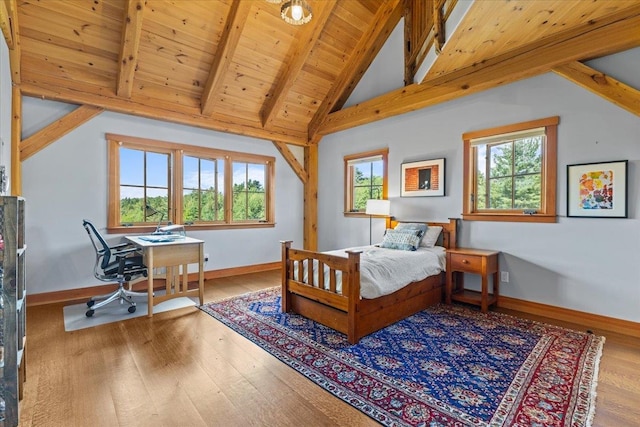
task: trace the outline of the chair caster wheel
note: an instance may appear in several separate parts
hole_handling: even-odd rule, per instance
[[[94,310],[87,310],[86,315],[86,317],[92,317],[95,312]]]
[[[94,300],[90,300],[86,302],[87,306],[88,307],[92,307],[95,303],[95,301]]]
[[[136,310],[136,306],[131,306],[128,308],[128,312],[130,313],[134,313]]]

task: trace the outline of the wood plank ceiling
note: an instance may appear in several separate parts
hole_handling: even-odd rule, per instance
[[[523,78],[554,70],[566,76],[577,69],[573,64],[640,45],[640,3],[636,0],[516,0],[474,1],[454,34],[446,35],[441,52],[422,81],[347,109],[341,108],[396,25],[417,0],[308,0],[314,12],[310,23],[300,26],[289,25],[280,18],[279,5],[262,0],[4,0],[0,12],[0,22],[10,50],[13,82],[22,95],[51,99],[291,144],[304,145],[316,142],[325,134],[416,109]],[[429,0],[428,13],[453,1]],[[627,99],[632,109],[640,107]]]

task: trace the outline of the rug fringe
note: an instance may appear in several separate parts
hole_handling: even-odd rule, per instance
[[[598,341],[598,347],[596,351],[594,367],[593,376],[590,393],[591,397],[589,404],[589,409],[586,420],[586,427],[591,427],[595,418],[596,401],[597,393],[596,389],[598,384],[599,370],[600,363],[603,351],[604,344],[607,339],[602,335]]]

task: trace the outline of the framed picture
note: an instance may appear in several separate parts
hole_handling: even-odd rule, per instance
[[[439,159],[428,160],[406,163],[401,164],[401,197],[445,196],[445,158]]]
[[[574,217],[628,218],[627,203],[628,194],[627,181],[628,177],[627,166],[628,160],[605,162],[567,165],[567,217]]]

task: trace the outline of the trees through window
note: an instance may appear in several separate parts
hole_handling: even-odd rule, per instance
[[[168,222],[172,222],[202,228],[237,226],[274,226],[274,203],[273,192],[274,158],[270,157],[109,134],[109,206],[108,221],[110,230],[122,227],[143,227]]]
[[[528,137],[520,137],[492,144],[482,144],[475,147],[476,155],[476,162],[478,166],[475,194],[477,194],[476,204],[478,209],[532,209],[537,210],[541,209],[542,177],[542,148],[545,136],[541,130],[540,134]]]
[[[201,158],[194,156],[184,155],[183,160],[183,223],[214,222],[224,221],[225,216],[224,189],[224,170],[225,166],[224,159],[217,159]]]
[[[556,140],[558,117],[534,121],[463,134],[465,164],[463,217],[467,219],[551,222],[555,222],[556,202]]]
[[[267,169],[265,165],[242,162],[233,162],[233,174],[234,178],[233,187],[233,221],[266,220],[266,190],[265,186]]]
[[[384,149],[368,152],[345,156],[344,160],[345,164],[345,213],[365,213],[366,201],[370,199],[387,199],[387,163],[388,149]]]

